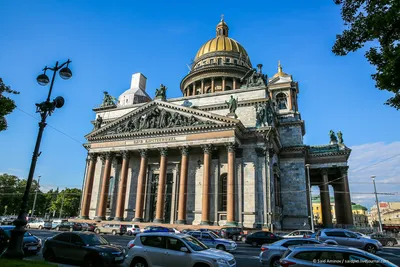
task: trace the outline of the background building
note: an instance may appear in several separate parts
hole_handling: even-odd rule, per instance
[[[400,225],[400,202],[380,202],[379,204],[381,214],[382,224],[383,224],[394,225],[392,224]],[[373,205],[368,215],[369,224],[372,226],[377,226],[379,221],[378,213],[376,205]]]

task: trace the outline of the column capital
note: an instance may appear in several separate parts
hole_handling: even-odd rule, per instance
[[[263,147],[255,147],[255,151],[258,157],[265,157],[266,153],[266,149]]]
[[[202,147],[204,154],[208,154],[212,153],[213,146],[209,144],[205,145],[202,146]]]
[[[342,167],[338,167],[340,172],[342,176],[347,176],[348,172],[349,166],[340,166]]]
[[[103,163],[104,164],[106,160],[111,160],[113,156],[113,153],[111,152],[104,152],[106,153],[102,153],[100,156],[101,159]]]
[[[189,154],[189,148],[190,150],[189,146],[184,146],[179,148],[181,152],[182,155],[184,156],[188,156]]]
[[[146,149],[142,149],[140,150],[139,151],[139,152],[141,156],[141,158],[147,158],[148,154],[148,150]]]
[[[98,154],[96,153],[88,153],[88,155],[87,160],[91,160],[96,161],[96,160],[98,156]]]
[[[235,151],[237,147],[238,146],[234,143],[229,143],[224,146],[226,146],[229,153],[231,153],[235,152]]]
[[[124,150],[125,151],[121,151],[122,159],[127,160],[129,160],[130,156],[130,151]]]
[[[160,155],[166,157],[168,154],[168,148],[164,147],[160,148],[159,149]]]

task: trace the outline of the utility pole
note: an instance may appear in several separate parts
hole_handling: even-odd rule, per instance
[[[61,207],[59,217],[61,220],[63,210],[64,200],[65,194],[65,190],[63,193]]]
[[[376,176],[374,175],[371,176],[371,177],[373,181],[374,188],[374,192],[376,201],[377,208],[379,221],[379,230],[381,234],[383,231],[382,227],[382,223],[380,209],[377,193],[375,180]]]
[[[314,224],[313,212],[312,205],[312,195],[311,188],[310,171],[310,164],[306,164],[305,166],[307,167],[307,172],[308,184],[309,198],[310,218],[311,230],[314,234],[315,231]]]
[[[40,184],[40,180],[41,176],[39,174],[38,178],[37,185],[35,192],[35,195],[33,205],[31,216],[32,217],[34,216],[35,208],[37,197],[38,192],[39,190]]]

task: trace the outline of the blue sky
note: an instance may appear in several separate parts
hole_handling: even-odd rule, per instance
[[[130,87],[131,74],[141,72],[148,78],[147,91],[152,96],[161,82],[168,87],[167,97],[180,97],[179,82],[188,72],[186,64],[190,63],[200,46],[215,35],[215,27],[222,13],[230,28],[229,34],[246,48],[253,64],[262,63],[264,72],[270,76],[276,72],[277,61],[281,60],[284,71],[291,74],[300,83],[299,108],[306,125],[305,143],[310,144],[325,144],[329,141],[328,130],[341,130],[347,146],[356,148],[357,154],[350,161],[353,165],[366,167],[365,174],[352,167],[350,175],[351,188],[357,198],[357,190],[362,183],[367,183],[361,192],[371,192],[369,174],[377,175],[377,183],[385,184],[390,178],[395,180],[384,192],[400,192],[398,172],[393,172],[400,161],[399,152],[399,112],[382,104],[391,94],[376,89],[370,75],[375,72],[364,57],[364,50],[345,57],[338,57],[332,54],[331,50],[336,34],[343,30],[339,7],[335,6],[332,1],[269,1],[248,3],[229,1],[174,2],[168,1],[42,1],[0,1],[0,77],[21,94],[13,97],[16,101],[19,109],[7,117],[10,129],[0,133],[0,170],[26,178],[38,129],[34,104],[45,99],[48,88],[39,86],[35,79],[45,65],[51,66],[58,60],[72,59],[73,79],[65,81],[57,77],[54,88],[53,97],[60,95],[65,98],[65,106],[48,119],[41,148],[42,154],[38,161],[36,175],[42,175],[42,183],[48,187],[80,187],[82,182],[86,152],[82,145],[85,141],[83,136],[91,131],[94,113],[91,109],[101,103],[104,89],[116,97]],[[370,163],[392,157],[393,164],[380,169],[368,171]],[[358,198],[361,202],[369,205],[373,202],[372,195],[360,194]],[[382,200],[400,200],[398,195]],[[365,150],[370,150],[368,159],[363,158]]]

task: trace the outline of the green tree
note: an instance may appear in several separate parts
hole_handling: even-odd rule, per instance
[[[5,93],[10,94],[19,94],[19,92],[13,90],[8,86],[4,84],[2,79],[0,77],[0,131],[6,130],[7,128],[7,122],[5,118],[5,116],[9,114],[14,110],[16,106],[15,102],[11,98],[4,96]]]
[[[61,216],[64,217],[73,217],[78,215],[79,206],[80,204],[81,190],[76,188],[65,188],[67,189],[61,191],[57,196],[55,201],[53,201],[49,210],[56,211],[59,215],[60,217],[61,208],[62,206],[62,212]]]
[[[376,87],[381,90],[386,90],[395,94],[394,96],[388,99],[385,104],[400,110],[400,6],[400,1],[396,0],[334,0],[335,4],[341,5],[341,16],[347,29],[344,30],[342,34],[336,36],[336,41],[332,49],[334,54],[342,56],[346,55],[350,52],[356,51],[365,45],[370,42],[372,47],[367,50],[365,56],[371,64],[375,66],[377,71],[372,77],[376,82]]]

